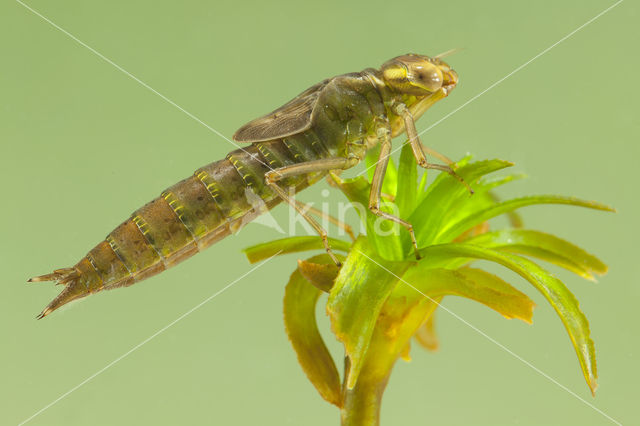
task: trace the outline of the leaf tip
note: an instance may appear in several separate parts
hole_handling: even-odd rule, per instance
[[[581,276],[586,280],[591,282],[596,283],[598,282],[597,278],[593,275],[589,273],[587,273]]]
[[[592,395],[594,398],[596,395],[596,393],[598,386],[597,382],[595,377],[590,377],[589,382],[588,384]]]
[[[246,257],[250,264],[252,264],[256,263],[259,259],[255,256],[253,254],[249,249],[243,249],[242,252]]]

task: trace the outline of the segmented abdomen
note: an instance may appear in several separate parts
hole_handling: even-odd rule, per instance
[[[81,273],[90,292],[132,284],[156,274],[176,264],[234,232],[257,216],[281,201],[264,182],[264,175],[267,171],[288,165],[327,157],[330,151],[310,132],[276,141],[259,143],[229,153],[225,159],[210,164],[199,169],[191,176],[164,191],[160,196],[139,209],[85,256],[76,266]],[[317,181],[321,175],[290,178],[282,184],[298,191]]]
[[[265,183],[264,176],[267,171],[294,164],[335,156],[336,149],[321,142],[314,132],[310,131],[279,140],[257,143],[228,154],[226,158],[198,169],[193,175],[169,188],[158,197],[139,209],[95,247],[72,268],[59,269],[50,274],[33,278],[29,281],[57,281],[66,287],[37,317],[42,318],[66,303],[101,290],[127,286],[161,272],[236,231],[262,213],[281,201]],[[291,177],[279,183],[296,192],[319,180],[325,173]]]

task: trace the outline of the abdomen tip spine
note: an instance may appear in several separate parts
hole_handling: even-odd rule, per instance
[[[65,286],[64,290],[50,303],[44,309],[36,318],[41,319],[63,305],[77,299],[85,296],[91,293],[81,278],[81,274],[79,270],[75,268],[64,268],[56,270],[52,273],[31,278],[28,282],[56,281],[56,284],[61,284]]]

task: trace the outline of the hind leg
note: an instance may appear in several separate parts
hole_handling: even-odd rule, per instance
[[[329,245],[327,233],[307,212],[304,203],[297,202],[294,198],[290,197],[287,193],[278,183],[278,181],[287,177],[338,169],[347,169],[357,164],[360,160],[354,157],[352,158],[334,158],[312,161],[279,168],[268,172],[264,175],[266,184],[279,196],[304,217],[307,222],[313,227],[320,236],[327,252],[337,266],[342,264],[333,253]]]
[[[297,200],[295,201],[301,204],[305,209],[311,213],[328,221],[343,230],[350,238],[353,242],[356,239],[351,226],[328,214],[319,209],[315,208],[310,205]]]

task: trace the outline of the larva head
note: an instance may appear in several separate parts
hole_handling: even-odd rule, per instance
[[[442,87],[446,88],[450,91],[455,87],[458,81],[458,77],[455,71],[447,64],[438,57],[430,57],[422,55],[412,54],[407,54],[391,59],[382,65],[381,70],[385,83],[397,93],[418,96],[426,96],[436,91]]]

